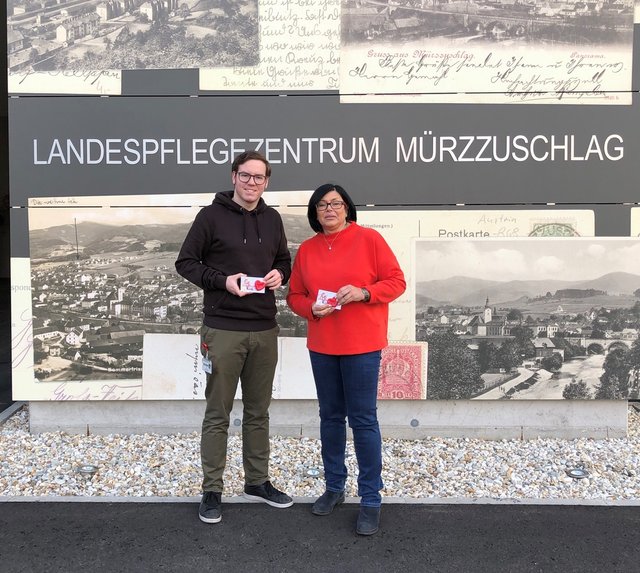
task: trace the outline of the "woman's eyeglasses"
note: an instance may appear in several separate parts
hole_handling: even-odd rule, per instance
[[[319,211],[326,211],[330,207],[335,211],[342,209],[345,205],[344,201],[337,200],[329,202],[321,201],[316,204],[316,209]]]

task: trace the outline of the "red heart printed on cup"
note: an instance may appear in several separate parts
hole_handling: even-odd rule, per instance
[[[257,280],[256,282],[255,280],[254,286],[256,290],[261,290],[265,288],[266,284],[264,281]]]
[[[328,298],[326,302],[331,306],[333,307],[337,306],[338,302],[336,297],[330,297],[332,298]]]

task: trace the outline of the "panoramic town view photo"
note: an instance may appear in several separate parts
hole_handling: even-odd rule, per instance
[[[635,239],[545,239],[455,241],[419,240],[415,243],[416,276],[415,291],[416,339],[429,343],[427,399],[610,399],[637,398],[639,394],[640,363],[640,243]]]
[[[368,41],[376,39],[390,41],[435,38],[461,43],[484,41],[503,42],[526,42],[583,44],[601,44],[624,43],[632,41],[634,5],[633,0],[589,2],[567,2],[558,0],[342,0],[343,39],[345,43]]]
[[[142,379],[143,343],[147,333],[179,334],[198,334],[202,319],[202,291],[178,275],[174,266],[181,245],[199,208],[126,207],[106,209],[85,207],[78,209],[33,209],[30,221],[31,283],[33,324],[33,345],[35,377],[39,382],[127,379]],[[281,336],[306,337],[306,321],[289,310],[285,300],[286,290],[280,289],[275,292]],[[305,215],[292,213],[282,213],[289,247],[293,258],[301,242],[311,234]]]

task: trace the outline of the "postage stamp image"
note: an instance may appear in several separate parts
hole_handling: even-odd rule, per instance
[[[408,400],[413,399],[426,399],[426,392],[427,382],[426,378],[427,366],[427,342],[395,342],[388,345],[382,352],[379,380],[378,399]]]

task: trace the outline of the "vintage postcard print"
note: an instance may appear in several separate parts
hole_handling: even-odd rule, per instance
[[[279,0],[259,0],[259,18],[260,34],[259,61],[252,66],[213,67],[203,66],[200,70],[200,90],[258,91],[262,90],[285,91],[316,90],[338,90],[340,47],[340,0],[290,0],[286,2]]]
[[[453,240],[419,239],[414,242],[416,259],[421,263],[415,270],[415,317],[416,339],[429,342],[427,399],[625,399],[638,396],[640,388],[640,241],[636,238],[530,238]]]
[[[213,4],[190,0],[183,1],[173,0],[145,2],[114,1],[98,3],[48,3],[37,10],[26,0],[8,1],[7,30],[9,93],[120,94],[120,70],[208,68],[223,66],[255,66],[258,62],[259,30],[257,0],[238,0]]]
[[[630,235],[634,237],[640,236],[640,207],[632,207],[630,211],[631,221]]]
[[[16,370],[14,395],[19,399],[141,399],[185,399],[183,386],[169,391],[153,372],[156,365],[145,361],[154,348],[183,349],[173,359],[189,371],[192,367],[188,353],[192,347],[180,337],[197,334],[201,323],[201,291],[177,275],[174,264],[184,237],[201,206],[211,202],[213,194],[191,195],[34,198],[29,201],[29,234],[31,259],[12,259],[13,296],[12,301],[13,356]],[[293,254],[301,242],[312,234],[305,216],[306,207],[286,206],[306,204],[310,192],[265,192],[264,199],[281,212]],[[282,336],[306,336],[306,322],[293,314],[284,303],[285,291],[280,288],[276,294],[280,311]],[[157,388],[143,386],[148,379]]]
[[[200,370],[189,388],[158,376],[167,359],[191,371],[195,354],[188,340],[197,334],[200,323],[200,290],[177,276],[173,266],[180,244],[199,208],[211,202],[211,194],[182,195],[46,198],[34,198],[29,201],[31,259],[12,259],[12,329],[15,384],[14,395],[20,399],[192,399],[200,396],[204,377]],[[536,225],[567,224],[578,234],[591,233],[589,211],[486,212],[462,212],[444,216],[441,212],[361,212],[360,224],[378,229],[390,245],[407,275],[408,292],[390,306],[389,339],[410,342],[414,339],[412,238],[424,233],[456,232],[461,228],[484,232],[511,233],[514,227],[530,234]],[[282,216],[293,257],[302,241],[313,235],[305,215],[309,191],[267,193],[264,200],[277,207]],[[301,344],[293,354],[305,353],[306,322],[287,309],[284,289],[279,295],[280,340],[282,345]],[[301,397],[288,386],[289,369],[281,370],[273,397]],[[155,361],[148,361],[150,355],[163,356]],[[282,357],[283,368],[291,358]],[[181,349],[178,355],[169,351]]]
[[[593,104],[631,104],[631,71],[633,43],[633,1],[629,0],[618,4],[491,1],[432,2],[425,0],[342,0],[342,21],[340,75],[341,102],[403,102]]]

